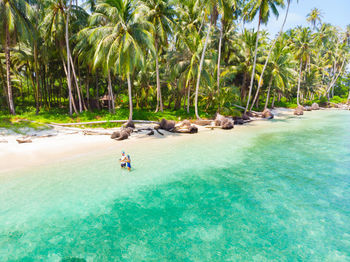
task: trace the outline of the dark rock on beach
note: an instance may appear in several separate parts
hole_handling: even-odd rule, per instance
[[[233,117],[234,125],[243,125],[244,123],[244,119],[239,117]]]
[[[249,120],[250,120],[250,118],[248,114],[243,114],[242,117],[242,119],[246,121]]]
[[[148,133],[146,134],[149,136],[154,135],[154,131],[152,130]]]
[[[173,132],[175,128],[175,123],[176,125],[175,121],[169,120],[167,120],[163,118],[160,122],[159,127],[161,129],[171,132]]]

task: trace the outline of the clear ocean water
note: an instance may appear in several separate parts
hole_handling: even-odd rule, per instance
[[[9,173],[0,173],[0,261],[350,261],[350,111],[320,111],[308,113],[301,118],[293,117],[286,120],[267,121],[255,126],[236,128],[231,131],[218,130],[179,138],[146,140],[131,144],[120,143],[103,151],[92,152],[52,164]],[[131,154],[134,171],[129,173],[120,169],[117,160],[122,149]]]

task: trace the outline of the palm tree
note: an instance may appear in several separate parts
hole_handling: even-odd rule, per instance
[[[113,95],[109,74],[111,70],[117,71],[127,78],[129,102],[129,120],[132,120],[133,110],[131,74],[138,63],[143,62],[144,52],[147,48],[154,54],[154,49],[151,32],[153,28],[152,24],[144,19],[142,16],[137,16],[139,11],[136,7],[132,5],[132,1],[128,0],[109,0],[108,2],[102,1],[98,1],[96,7],[96,12],[92,14],[90,22],[91,24],[89,29],[91,44],[95,45],[94,67],[102,63],[108,74],[109,82],[108,86],[110,95]]]
[[[303,28],[299,27],[297,31],[297,34],[293,44],[296,58],[299,62],[299,74],[297,90],[297,104],[299,107],[300,103],[300,86],[302,78],[302,68],[305,63],[306,66],[309,60],[310,62],[311,53],[315,51],[313,50],[312,45],[312,39],[311,32],[309,28]]]
[[[156,112],[160,111],[163,112],[163,107],[161,91],[159,71],[159,58],[158,58],[160,50],[159,45],[166,46],[167,44],[169,34],[171,31],[171,25],[173,24],[173,20],[176,14],[174,8],[170,4],[168,0],[142,0],[145,8],[143,11],[148,20],[153,24],[154,28],[153,34],[155,49],[156,74],[157,94],[157,101]]]
[[[190,81],[194,82],[195,75],[197,75],[198,65],[200,61],[200,54],[202,50],[201,39],[202,41],[200,32],[203,24],[200,18],[201,9],[197,1],[189,0],[179,2],[180,5],[177,10],[179,19],[174,37],[176,40],[175,45],[176,49],[169,51],[170,63],[170,67],[181,67],[178,71],[185,75],[186,82],[185,83],[184,88],[187,93],[187,113],[189,114],[190,105],[191,89]]]
[[[261,24],[266,24],[268,21],[270,14],[270,9],[277,18],[279,14],[276,6],[284,6],[284,0],[250,0],[247,5],[245,9],[247,9],[244,11],[249,13],[248,18],[250,21],[254,19],[257,13],[259,14],[258,17],[258,21],[257,34],[255,48],[254,60],[249,89],[247,104],[245,108],[245,114],[247,111],[250,103],[250,99],[254,81],[254,78],[256,66],[257,52],[258,48],[259,36],[260,28]]]
[[[207,30],[205,41],[203,48],[199,66],[197,80],[196,84],[195,99],[195,114],[198,120],[199,119],[200,119],[198,112],[198,95],[201,76],[205,55],[208,43],[212,25],[216,20],[218,15],[216,5],[216,1],[212,0],[208,1],[205,1],[203,7],[207,11],[205,15],[206,16],[208,16],[209,22],[209,24]]]
[[[70,47],[69,46],[69,22],[71,14],[77,13],[82,10],[78,7],[73,5],[71,0],[67,3],[68,0],[46,0],[45,5],[45,16],[42,21],[41,26],[46,33],[46,40],[51,40],[54,44],[58,46],[60,50],[60,55],[67,78],[68,93],[69,101],[69,114],[72,115],[72,108],[77,115],[78,111],[76,108],[72,93],[72,80],[71,69],[74,70],[74,64],[72,63]],[[77,84],[76,87],[79,101],[80,111],[82,111],[82,104],[80,94],[79,86]],[[66,55],[66,62],[64,59],[64,55]],[[64,54],[64,49],[66,49],[66,54]]]
[[[11,114],[15,115],[15,108],[13,100],[12,86],[11,79],[11,55],[10,48],[14,41],[15,40],[11,38],[19,31],[24,34],[29,31],[29,23],[26,17],[25,13],[30,7],[25,0],[0,0],[0,28],[4,29],[5,35],[4,48],[5,52],[6,68],[6,76],[7,92],[9,108]],[[23,30],[24,26],[27,30]]]
[[[309,14],[307,14],[307,21],[310,22],[314,29],[316,29],[318,24],[320,25],[322,24],[321,20],[322,16],[322,12],[319,9],[315,8],[314,9],[313,8]]]
[[[276,43],[275,47],[272,52],[271,57],[268,68],[268,72],[270,77],[270,81],[268,87],[266,101],[264,109],[268,107],[269,98],[270,96],[270,92],[272,85],[276,86],[284,91],[289,84],[295,74],[294,67],[294,62],[293,58],[291,54],[291,48],[287,45],[283,39]]]
[[[218,52],[217,67],[217,92],[219,97],[220,95],[220,76],[221,72],[220,69],[221,59],[222,47],[223,37],[225,33],[230,31],[231,30],[229,29],[233,27],[232,22],[232,20],[237,19],[240,10],[239,9],[240,0],[219,0],[219,12],[221,15],[221,23],[219,31],[220,31],[219,40]],[[220,102],[219,105],[220,107]]]
[[[263,80],[264,73],[266,68],[269,61],[270,56],[278,38],[283,34],[283,29],[284,27],[288,16],[291,0],[287,0],[287,8],[285,16],[280,30],[279,33],[271,45],[268,55],[266,60],[261,74],[259,79],[258,86],[255,97],[254,97],[250,110],[252,110],[254,103],[255,105],[256,100],[258,97],[259,93]]]

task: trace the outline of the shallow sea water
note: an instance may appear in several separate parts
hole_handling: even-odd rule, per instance
[[[286,120],[274,120],[250,127],[240,127],[230,131],[219,130],[179,138],[147,140],[132,144],[119,144],[102,152],[93,152],[53,164],[0,175],[0,261],[227,261],[350,261],[350,111],[320,111],[307,113],[303,118],[292,117]],[[134,170],[129,173],[119,168],[117,160],[122,146],[131,156]]]

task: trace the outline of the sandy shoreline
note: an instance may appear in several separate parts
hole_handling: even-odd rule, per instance
[[[31,143],[18,144],[16,140],[21,135],[0,136],[0,140],[5,139],[9,143],[0,143],[0,173],[14,171],[33,166],[38,166],[63,160],[71,157],[75,157],[95,151],[109,149],[119,151],[124,147],[137,143],[143,142],[152,143],[163,143],[169,139],[181,139],[190,136],[196,136],[210,132],[217,132],[204,127],[198,126],[199,130],[198,134],[175,134],[164,132],[164,137],[155,132],[155,136],[147,136],[146,132],[141,134],[132,134],[129,139],[122,141],[117,141],[112,139],[107,135],[85,135],[81,132],[68,132],[60,130],[51,130],[51,133],[55,131],[57,135],[51,137],[33,138]],[[293,114],[293,110],[281,108],[271,110],[277,119],[281,119],[289,117]],[[261,121],[253,121],[250,125],[237,126],[232,130],[226,132],[234,132],[238,129],[259,125],[267,120]]]

